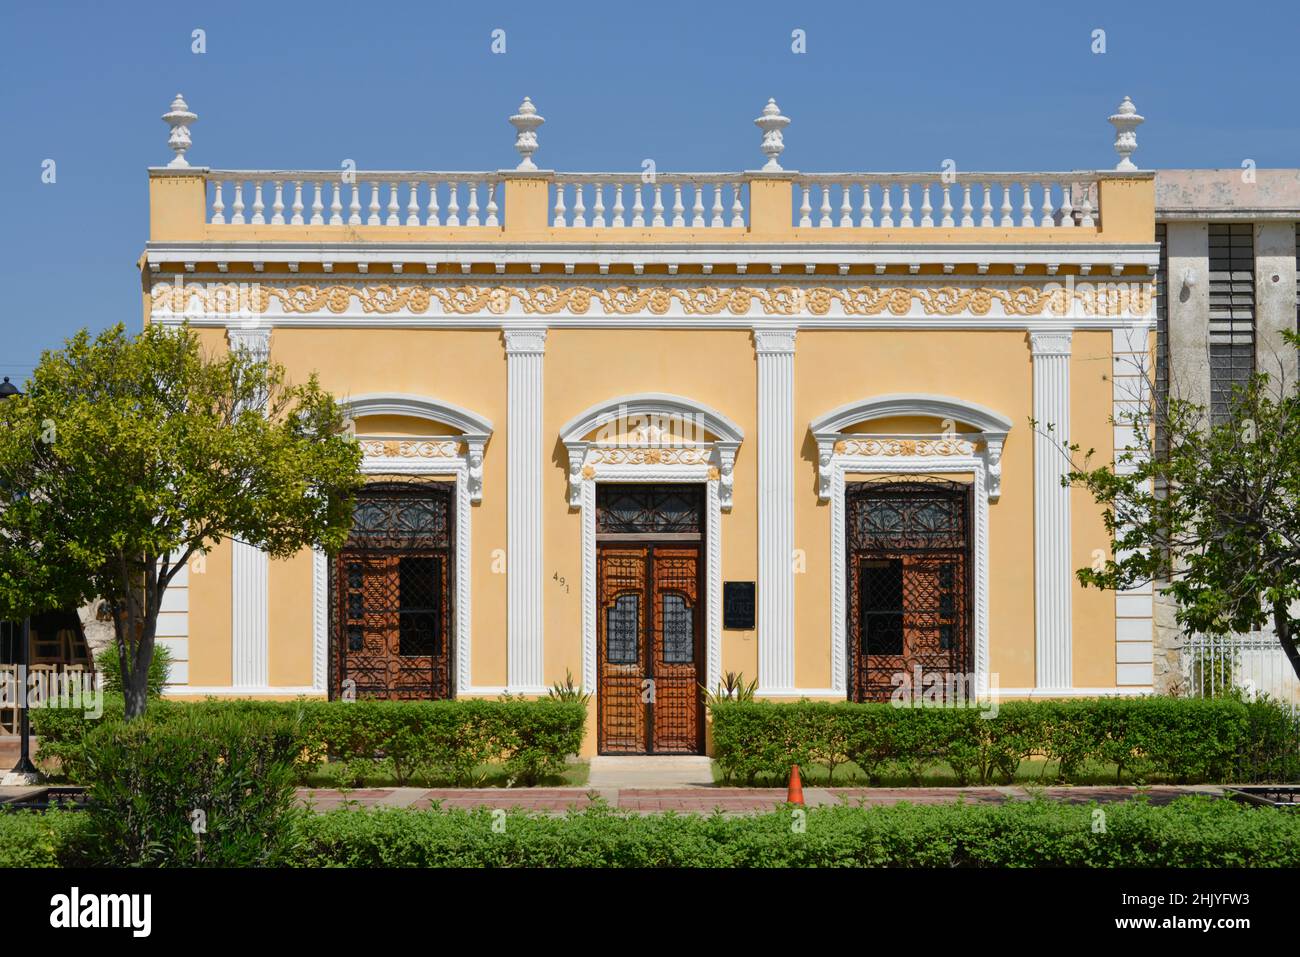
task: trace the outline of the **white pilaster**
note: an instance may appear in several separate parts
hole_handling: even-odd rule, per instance
[[[544,691],[543,662],[542,473],[544,459],[542,428],[543,368],[546,334],[545,327],[521,326],[503,328],[508,368],[508,540],[507,545],[508,579],[507,678],[509,690],[523,693]]]
[[[794,478],[793,364],[796,332],[793,327],[754,329],[757,363],[758,442],[758,554],[757,611],[759,693],[784,693],[795,688],[794,659],[794,616],[792,554],[794,545],[793,516]]]
[[[255,546],[242,541],[232,541],[232,656],[231,685],[236,688],[266,688],[269,683],[269,627],[268,558],[265,552]],[[230,349],[246,352],[256,361],[265,361],[269,358],[271,330],[269,326],[254,325],[228,328],[227,335]]]
[[[232,556],[232,685],[237,688],[265,688],[269,682],[268,556],[261,549],[241,541],[233,541]]]
[[[1072,335],[1070,331],[1031,331],[1030,335],[1033,367],[1034,465],[1034,567],[1036,659],[1036,686],[1040,689],[1069,689],[1072,685],[1072,587],[1070,489],[1060,484],[1069,462],[1063,448],[1070,440],[1070,391],[1069,368]]]

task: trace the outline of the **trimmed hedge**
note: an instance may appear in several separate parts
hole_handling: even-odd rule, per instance
[[[1117,767],[1117,780],[1141,781],[1154,775],[1177,783],[1281,781],[1300,779],[1300,720],[1278,703],[1231,698],[1197,699],[1146,697],[1002,702],[995,717],[986,717],[980,709],[840,703],[719,702],[712,708],[714,755],[726,780],[752,784],[761,778],[784,783],[792,765],[826,767],[831,771],[851,760],[876,784],[885,774],[905,776],[918,785],[927,769],[946,761],[960,784],[1010,782],[1025,759],[1038,756],[1057,763],[1061,780],[1076,780],[1086,763],[1096,762]]]
[[[297,818],[297,839],[288,863],[304,867],[956,867],[1300,867],[1300,815],[1194,796],[1158,808],[1141,800],[1098,807],[1038,801],[1000,805],[954,805],[809,808],[801,820],[791,809],[753,816],[624,814],[599,807],[561,817],[507,811],[503,823],[488,808],[474,811],[344,810]]]
[[[237,719],[276,715],[293,721],[297,730],[297,779],[302,782],[327,759],[344,766],[368,764],[389,772],[400,786],[414,780],[475,785],[475,769],[487,763],[498,763],[515,784],[530,785],[564,770],[567,757],[581,751],[587,711],[582,703],[522,699],[391,702],[380,701],[332,702],[304,699],[287,702],[209,699],[197,704],[165,700],[151,702],[143,722],[151,724],[169,723],[193,714],[224,715]],[[34,709],[31,713],[34,733],[40,738],[39,759],[58,757],[69,780],[90,781],[86,747],[89,733],[99,724],[123,724],[122,699],[106,695],[103,719],[90,720],[77,708]]]
[[[868,808],[840,807],[806,809],[801,832],[792,809],[752,816],[623,814],[600,806],[562,817],[511,811],[502,818],[491,811],[338,810],[322,814],[294,811],[281,865],[300,867],[1028,867],[1300,867],[1300,815],[1199,796],[1179,799],[1162,808],[1139,800],[1102,806],[1035,801],[1002,805],[899,805]],[[86,812],[0,812],[0,866],[45,867],[107,863],[92,857]]]

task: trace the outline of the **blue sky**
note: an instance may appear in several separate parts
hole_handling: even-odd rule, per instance
[[[1208,3],[835,3],[703,2],[615,3],[255,2],[0,2],[0,268],[5,292],[0,372],[22,381],[41,354],[79,328],[141,323],[137,260],[147,235],[147,168],[170,160],[162,114],[178,90],[198,115],[190,161],[219,168],[330,168],[354,158],[360,168],[497,169],[517,162],[506,118],[528,94],[548,120],[540,132],[539,166],[565,170],[636,170],[647,156],[662,170],[737,170],[762,164],[753,119],[771,95],[790,118],[783,165],[811,171],[936,169],[949,157],[963,170],[1069,169],[1113,166],[1112,131],[1104,119],[1127,93],[1146,117],[1135,160],[1142,167],[1300,166],[1300,129],[1293,107],[1297,14],[1295,2]],[[491,32],[506,30],[506,54],[491,53]],[[794,29],[805,30],[807,53],[790,51]],[[56,160],[57,182],[40,182],[45,159]],[[1091,52],[1093,30],[1106,30],[1106,53]],[[206,53],[191,52],[193,30],[206,31]]]

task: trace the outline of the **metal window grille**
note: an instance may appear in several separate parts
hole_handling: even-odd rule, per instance
[[[950,676],[963,674],[969,669],[969,486],[935,479],[930,481],[853,483],[846,488],[850,652],[853,661],[851,694],[855,700],[887,700],[896,688],[899,674],[911,680],[918,668],[925,674]]]
[[[396,699],[434,699],[452,696],[451,624],[452,524],[452,488],[449,482],[377,481],[357,494],[348,541],[335,560],[331,586],[331,692],[335,697],[348,690],[360,697]]]
[[[607,649],[606,660],[613,664],[629,664],[638,662],[640,658],[639,636],[640,612],[640,595],[636,593],[627,593],[617,597],[614,602],[607,610]]]
[[[1245,385],[1255,368],[1254,225],[1248,223],[1214,224],[1209,225],[1210,293],[1210,360],[1211,422],[1217,425],[1228,420],[1235,389]]]

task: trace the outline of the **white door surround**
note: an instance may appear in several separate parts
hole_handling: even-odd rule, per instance
[[[661,393],[644,393],[617,398],[592,407],[570,420],[560,432],[568,457],[569,505],[582,513],[582,685],[593,693],[597,686],[596,555],[596,483],[665,482],[704,483],[706,487],[705,569],[707,610],[705,685],[714,688],[721,677],[721,511],[731,509],[732,472],[737,451],[743,439],[743,431],[731,420],[707,406],[684,397]],[[592,432],[619,423],[607,437],[590,438]],[[687,440],[676,427],[686,423],[697,435]],[[664,430],[662,422],[675,427]]]
[[[973,483],[972,561],[973,667],[976,694],[987,695],[991,687],[988,662],[988,506],[1000,495],[1002,450],[1012,424],[1009,418],[980,405],[951,397],[924,394],[889,394],[842,406],[814,420],[809,426],[818,446],[819,496],[830,502],[831,540],[831,695],[847,696],[847,671],[845,503],[845,473],[908,475],[931,474],[969,474]],[[919,416],[951,421],[953,430],[925,435],[854,433],[844,431],[857,424],[897,416]],[[957,433],[957,423],[979,430]]]

